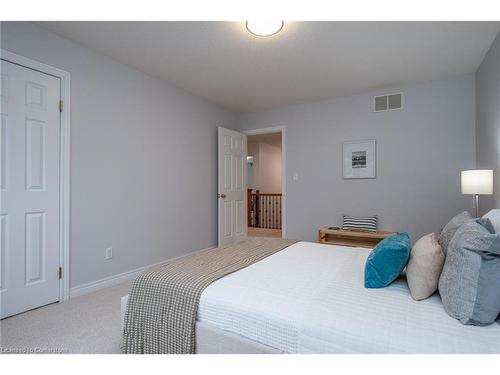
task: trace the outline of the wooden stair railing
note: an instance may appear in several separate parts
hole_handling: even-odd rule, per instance
[[[247,211],[248,226],[253,227],[275,229],[281,229],[282,225],[282,193],[261,193],[257,189],[254,194],[252,189],[247,189],[247,201],[248,213]]]

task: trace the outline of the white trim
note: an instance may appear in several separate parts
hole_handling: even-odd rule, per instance
[[[166,262],[171,261],[190,255],[207,250],[215,249],[215,245],[211,247],[194,251],[184,255],[145,266],[134,269],[126,272],[111,276],[103,278],[99,280],[88,283],[83,284],[70,288],[70,298],[81,296],[87,294],[122,283],[126,281],[133,280],[141,273],[147,269],[161,264]]]
[[[282,184],[282,238],[286,238],[287,235],[286,226],[287,221],[286,216],[287,199],[286,190],[286,126],[274,126],[276,127],[271,127],[256,129],[247,130],[241,131],[248,136],[253,135],[265,134],[281,132],[282,142],[281,141],[282,153],[282,176],[281,180]]]
[[[69,285],[70,279],[70,265],[69,261],[70,257],[70,86],[71,76],[69,72],[54,67],[11,52],[4,49],[0,49],[0,59],[44,73],[51,75],[60,79],[60,97],[64,104],[63,110],[60,116],[60,232],[60,236],[59,240],[60,248],[60,265],[63,269],[62,279],[60,281],[59,301],[68,300],[70,293],[70,289]]]

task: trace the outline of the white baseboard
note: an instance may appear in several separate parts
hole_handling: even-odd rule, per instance
[[[147,269],[163,263],[184,257],[184,256],[193,254],[199,252],[216,248],[213,246],[208,248],[194,251],[184,255],[166,260],[153,264],[134,269],[126,272],[111,276],[95,281],[88,283],[83,284],[70,288],[70,298],[81,296],[87,294],[131,280],[135,279],[140,273]]]

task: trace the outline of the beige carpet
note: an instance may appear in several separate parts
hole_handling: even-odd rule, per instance
[[[120,308],[120,299],[130,291],[131,282],[122,284],[72,299],[62,303],[56,303],[20,314],[0,321],[0,346],[3,352],[12,352],[13,348],[28,352],[38,351],[45,352],[90,353],[121,353]]]

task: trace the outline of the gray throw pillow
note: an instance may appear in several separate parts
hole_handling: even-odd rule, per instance
[[[495,232],[500,234],[500,209],[493,209],[483,216],[483,219],[487,219],[486,218],[490,220],[494,228]]]
[[[464,211],[451,219],[442,230],[439,236],[439,240],[438,241],[441,246],[443,251],[446,256],[448,248],[450,242],[458,228],[463,224],[473,219],[469,212]]]
[[[406,275],[408,284],[412,298],[416,300],[422,300],[428,298],[437,290],[439,280],[445,260],[445,256],[440,246],[437,241],[437,237],[433,232],[419,239],[413,246],[410,254],[410,258],[406,270]]]
[[[449,244],[448,251],[439,282],[439,290],[444,307],[447,313],[464,324],[479,325],[488,325],[494,322],[500,313],[500,235],[492,233],[486,228],[491,228],[491,223],[485,223],[483,219],[476,221],[472,220],[462,225],[456,232]]]

